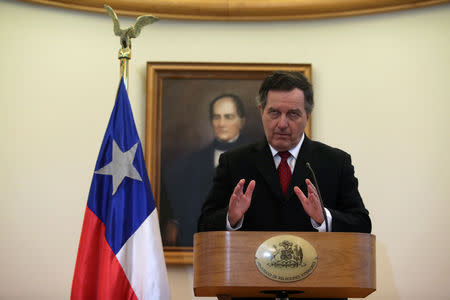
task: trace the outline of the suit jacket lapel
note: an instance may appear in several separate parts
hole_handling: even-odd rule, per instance
[[[297,197],[294,192],[293,189],[294,186],[298,186],[307,196],[307,194],[305,179],[307,178],[308,172],[306,166],[306,162],[310,162],[312,152],[311,151],[311,140],[306,137],[305,134],[305,138],[300,149],[296,162],[292,176],[291,180],[286,197],[288,199],[293,196]]]
[[[284,197],[282,193],[281,187],[275,166],[274,160],[268,144],[266,140],[255,145],[255,152],[252,157],[254,160],[254,164],[258,170],[262,175],[266,182],[277,197]]]

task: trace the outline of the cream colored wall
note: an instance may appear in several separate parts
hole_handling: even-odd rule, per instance
[[[377,291],[368,299],[448,299],[447,287],[450,282],[449,186],[450,180],[450,117],[450,5],[403,12],[339,19],[305,21],[244,23],[168,21],[163,20],[144,29],[140,37],[133,42],[130,96],[140,136],[144,133],[146,61],[312,63],[317,105],[314,114],[313,137],[351,152],[360,182],[360,189],[373,220],[373,232],[377,237]],[[83,216],[94,165],[112,107],[118,82],[118,39],[112,35],[112,21],[105,15],[57,9],[7,0],[0,0],[0,33],[2,66],[0,72],[0,117],[1,123],[0,172],[1,196],[0,299],[68,299]],[[173,299],[192,299],[192,269],[188,266],[169,266],[169,276]],[[121,18],[122,23],[130,24],[134,18]]]

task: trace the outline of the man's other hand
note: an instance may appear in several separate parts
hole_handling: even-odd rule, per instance
[[[241,179],[236,186],[230,198],[229,204],[228,215],[228,221],[233,228],[241,219],[250,206],[252,195],[254,189],[256,184],[254,180],[250,181],[250,182],[245,192],[243,191],[245,182],[245,179]]]
[[[321,224],[324,222],[324,218],[319,198],[316,189],[309,179],[306,179],[306,183],[308,192],[308,197],[306,197],[299,187],[295,186],[294,191],[297,196],[300,200],[303,207],[305,211],[316,223]]]

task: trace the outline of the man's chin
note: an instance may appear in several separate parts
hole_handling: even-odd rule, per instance
[[[216,137],[216,139],[220,142],[227,143],[231,141],[233,139],[228,137],[228,136],[226,137]]]
[[[276,139],[278,140],[273,141],[272,146],[274,148],[278,151],[286,151],[290,150],[290,148],[291,144],[288,141],[284,140]]]

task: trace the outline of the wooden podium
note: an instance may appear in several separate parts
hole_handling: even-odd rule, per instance
[[[345,298],[364,298],[376,290],[376,257],[375,236],[370,234],[356,233],[342,233],[292,232],[218,231],[216,232],[202,232],[194,235],[194,296],[212,297],[216,296],[220,299],[231,299],[231,297],[260,297],[275,298],[275,293],[282,291],[298,292],[289,294],[289,298],[312,298],[316,297]],[[318,264],[313,273],[301,280],[287,283],[271,280],[260,273],[255,264],[255,253],[260,244],[271,237],[282,234],[288,234],[297,236],[309,242],[316,250],[318,258]]]

